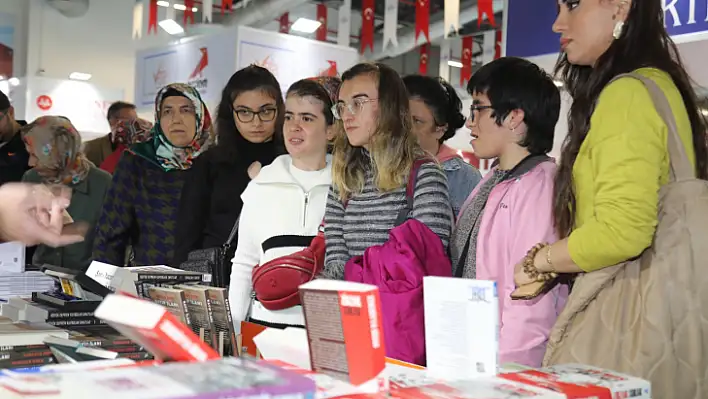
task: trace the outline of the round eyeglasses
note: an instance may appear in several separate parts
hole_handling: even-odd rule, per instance
[[[363,108],[365,104],[373,102],[378,99],[364,98],[356,98],[350,103],[346,103],[342,101],[337,103],[332,106],[331,110],[335,118],[341,120],[345,109],[349,111],[353,115],[358,114]]]
[[[265,108],[258,111],[255,111],[247,109],[234,109],[233,112],[235,113],[238,120],[243,123],[247,123],[252,122],[255,118],[257,116],[261,122],[269,122],[274,120],[277,114],[277,110],[274,108]]]
[[[489,105],[485,105],[473,104],[470,108],[470,112],[469,119],[472,123],[473,122],[475,118],[475,112],[487,109],[493,109],[493,106]]]

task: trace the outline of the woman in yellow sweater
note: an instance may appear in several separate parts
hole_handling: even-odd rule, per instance
[[[633,259],[651,246],[658,219],[659,188],[669,180],[668,131],[643,83],[633,78],[612,79],[623,73],[636,72],[650,79],[658,85],[669,101],[681,140],[699,179],[708,179],[706,128],[687,74],[679,59],[676,47],[664,28],[664,13],[661,0],[558,0],[558,16],[553,26],[554,31],[561,34],[560,42],[562,51],[556,70],[573,100],[568,120],[569,132],[564,144],[555,189],[555,219],[561,240],[551,245],[541,243],[529,251],[529,257],[516,266],[515,280],[520,291],[534,280],[529,276],[538,273],[578,274],[589,273]],[[603,309],[608,324],[618,317],[611,309]],[[601,352],[610,348],[582,348],[582,351]],[[627,301],[639,302],[638,298],[627,298]]]

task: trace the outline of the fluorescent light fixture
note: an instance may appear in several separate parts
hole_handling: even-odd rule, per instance
[[[174,6],[173,4],[174,9],[178,10],[182,10],[182,11],[186,10],[186,6],[182,4],[175,3]]]
[[[92,75],[87,73],[77,72],[72,72],[69,76],[70,79],[75,80],[87,81],[87,80],[91,79]]]
[[[701,109],[701,111],[702,115],[708,117],[708,109],[704,108],[705,109]]]
[[[463,66],[463,64],[461,62],[453,60],[448,60],[448,66],[458,68],[462,68]]]
[[[554,84],[558,87],[560,88],[563,87],[563,82],[559,80],[554,80]]]
[[[198,8],[195,7],[193,8],[192,9],[193,12],[198,12]]]
[[[159,22],[159,26],[166,32],[171,35],[175,35],[184,33],[184,28],[172,19],[166,19]]]
[[[16,77],[11,77],[8,81],[8,83],[12,86],[18,86],[20,84],[20,80]]]
[[[298,18],[291,27],[291,31],[292,30],[304,33],[312,33],[316,31],[320,27],[321,23],[318,21],[305,18]]]
[[[157,5],[163,7],[169,7],[170,3],[168,1],[164,1],[160,0],[161,1],[157,1]]]

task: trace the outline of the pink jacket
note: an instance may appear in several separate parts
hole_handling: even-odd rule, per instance
[[[508,179],[498,184],[491,192],[483,214],[478,235],[476,260],[477,280],[496,280],[499,292],[500,310],[500,364],[513,362],[535,367],[541,366],[549,333],[565,303],[568,295],[567,285],[558,285],[544,295],[531,300],[511,300],[510,295],[515,288],[514,279],[514,267],[535,244],[545,242],[552,243],[558,240],[554,228],[552,211],[554,178],[556,166],[552,159],[548,158],[540,163],[530,165],[525,171],[521,168]],[[486,181],[492,176],[491,171],[470,195],[461,210],[460,215]]]

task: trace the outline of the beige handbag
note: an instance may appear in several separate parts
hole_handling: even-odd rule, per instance
[[[662,91],[653,81],[638,74],[626,74],[614,78],[631,77],[643,82],[651,96],[657,111],[667,125],[671,175],[670,182],[660,189],[657,228],[653,243],[638,259],[579,276],[575,282],[572,293],[549,338],[544,364],[583,363],[635,375],[652,381],[652,399],[708,399],[708,182],[697,179],[677,131],[676,123],[668,101]]]

